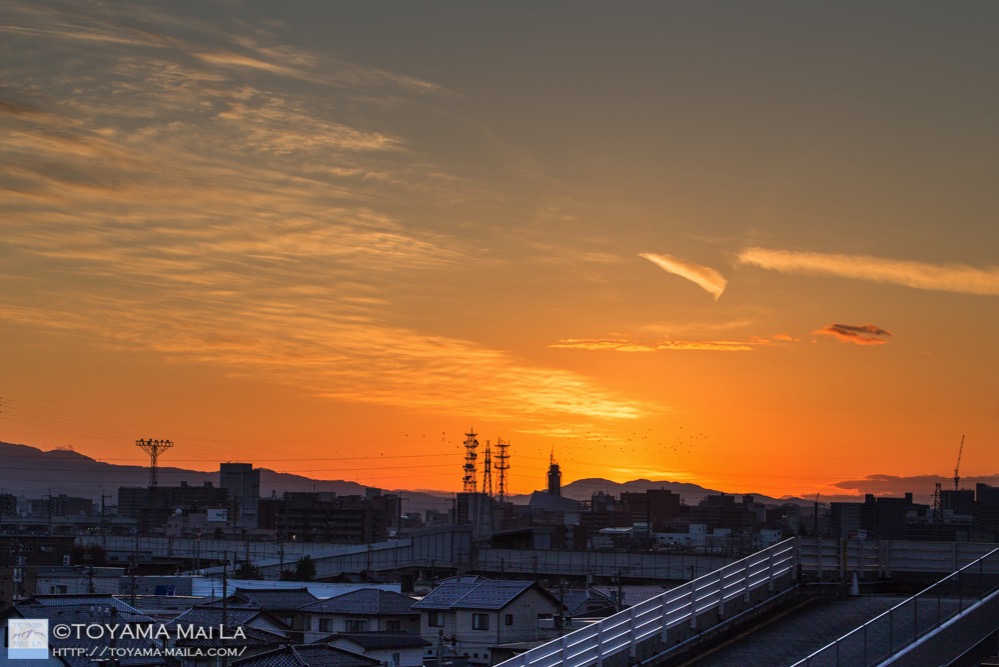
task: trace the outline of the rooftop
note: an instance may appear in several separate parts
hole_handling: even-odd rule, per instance
[[[537,585],[534,581],[512,580],[482,580],[476,583],[443,583],[414,605],[413,609],[475,609],[500,610],[530,588]]]
[[[378,589],[361,589],[323,600],[319,600],[301,608],[301,611],[310,613],[350,614],[374,616],[389,615],[415,615],[419,613],[413,609],[414,599],[402,594]]]
[[[381,665],[380,661],[324,644],[309,644],[303,645],[285,646],[277,649],[246,658],[233,661],[230,665],[242,667],[377,667]]]

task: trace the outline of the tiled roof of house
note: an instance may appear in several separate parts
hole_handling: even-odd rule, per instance
[[[380,661],[324,644],[303,645],[287,646],[250,657],[237,660],[230,663],[234,667],[375,667],[382,665]]]
[[[236,590],[236,595],[252,603],[256,604],[262,609],[270,611],[282,611],[295,610],[315,602],[319,599],[306,588],[302,587],[298,589],[244,589],[240,588]]]
[[[224,609],[215,607],[194,606],[165,625],[171,629],[179,625],[206,626],[217,627],[223,624],[223,614],[225,617],[225,622],[226,627],[244,626],[254,619],[261,615],[261,611],[257,609]]]
[[[301,608],[302,612],[310,613],[346,614],[376,616],[418,615],[418,611],[413,610],[414,599],[402,594],[378,589],[369,588],[356,590],[331,598],[320,600]]]
[[[189,648],[212,648],[221,646],[234,647],[277,647],[288,643],[288,637],[251,626],[235,626],[231,625],[221,632],[218,626],[207,626],[208,636],[200,637],[183,638],[176,641],[177,646]]]
[[[536,583],[532,581],[502,580],[484,580],[478,583],[444,583],[414,605],[414,609],[477,609],[498,610],[503,608]]]
[[[413,605],[413,609],[449,609],[459,600],[481,584],[477,583],[445,582],[439,585],[422,599]]]
[[[108,594],[88,594],[86,595],[35,595],[22,602],[17,606],[30,605],[48,608],[58,608],[77,609],[93,613],[108,612],[111,608],[126,621],[145,622],[152,622],[152,618],[145,615],[139,610],[115,596]]]
[[[16,605],[18,611],[28,618],[48,618],[56,622],[67,623],[73,622],[78,623],[104,622],[113,617],[116,623],[152,623],[156,620],[110,595],[104,596],[66,596],[66,600],[59,600],[54,597],[36,596]]]
[[[423,648],[431,646],[430,642],[417,635],[404,632],[375,631],[371,632],[345,633],[334,634],[322,640],[322,644],[338,640],[349,641],[365,650],[378,649],[401,648]]]

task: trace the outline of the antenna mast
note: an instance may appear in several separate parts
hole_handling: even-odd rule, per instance
[[[140,439],[136,441],[136,445],[145,451],[150,456],[149,481],[149,488],[156,488],[158,484],[158,458],[160,453],[174,446],[171,440],[166,440]]]
[[[499,503],[504,503],[506,499],[506,472],[509,468],[508,460],[510,455],[506,452],[510,444],[497,437],[497,461],[496,468],[499,474],[498,483],[498,499]]]
[[[959,472],[959,467],[963,450],[964,438],[966,437],[962,435],[960,443],[958,456],[954,471],[954,490],[957,491],[959,490],[959,483],[960,479]]]
[[[484,462],[483,473],[483,493],[491,498],[493,494],[491,454],[491,444],[488,439],[485,446],[483,464]]]
[[[477,493],[476,469],[477,449],[479,443],[476,438],[477,434],[473,431],[466,434],[466,438],[463,444],[466,451],[465,457],[463,483],[463,492],[468,493]]]

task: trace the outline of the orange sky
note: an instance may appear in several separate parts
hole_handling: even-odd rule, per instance
[[[992,340],[999,321],[996,211],[999,170],[996,5],[884,5],[546,3],[518,6],[358,4],[146,3],[110,6],[30,1],[0,7],[0,441],[74,450],[111,463],[143,463],[138,437],[174,440],[161,464],[211,470],[221,459],[388,488],[459,489],[465,431],[474,427],[482,441],[510,440],[510,490],[541,489],[550,454],[560,461],[566,482],[586,477],[688,481],[733,492],[812,495],[873,474],[951,476],[964,433],[963,476],[995,474],[999,369]]]

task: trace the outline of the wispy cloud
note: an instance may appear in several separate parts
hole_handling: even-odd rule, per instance
[[[865,345],[880,345],[887,342],[886,337],[892,336],[890,332],[872,324],[859,325],[831,324],[821,329],[813,331],[814,334],[832,336],[843,342]]]
[[[193,28],[174,26],[182,37],[155,38],[132,29],[32,9],[28,3],[0,48],[6,68],[0,103],[0,199],[3,203],[0,281],[20,287],[0,293],[0,319],[8,326],[81,337],[114,348],[154,351],[162,356],[267,378],[312,396],[543,426],[555,415],[610,420],[633,419],[659,409],[603,389],[583,374],[543,367],[471,340],[422,331],[401,313],[423,298],[420,288],[472,262],[482,253],[466,235],[428,227],[405,217],[406,203],[429,192],[444,201],[450,188],[466,196],[474,188],[411,150],[403,136],[380,128],[363,110],[441,91],[433,84],[383,70],[328,61],[294,47],[231,35],[213,52],[192,41]],[[24,47],[60,53],[77,68],[72,74],[15,55]],[[137,42],[149,47],[141,59],[119,48]]]
[[[623,338],[587,339],[563,339],[548,346],[551,348],[602,351],[649,353],[667,351],[699,351],[744,352],[752,351],[756,347],[768,345],[774,342],[792,342],[797,340],[785,335],[779,335],[771,338],[753,337],[748,340],[742,341],[713,340],[709,341],[678,341],[644,342]]]
[[[648,253],[639,253],[640,256],[652,262],[664,270],[693,282],[709,293],[713,295],[716,300],[720,297],[728,283],[722,275],[712,268],[676,258],[668,255]]]
[[[983,269],[961,264],[933,264],[910,261],[903,261],[863,255],[831,254],[777,250],[754,247],[743,250],[739,255],[739,263],[792,274],[837,276],[905,286],[920,289],[992,296],[999,296],[999,266]]]

